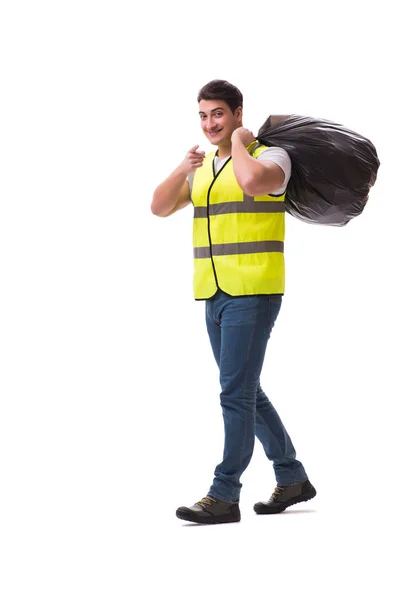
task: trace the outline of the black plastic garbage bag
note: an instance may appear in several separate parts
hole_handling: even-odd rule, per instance
[[[374,185],[380,163],[374,146],[368,139],[333,122],[296,115],[271,115],[258,131],[257,139],[265,145],[283,147],[290,156],[292,163],[292,175],[287,188],[285,203],[287,212],[305,222],[337,226],[343,226],[362,212],[368,199],[369,190]]]

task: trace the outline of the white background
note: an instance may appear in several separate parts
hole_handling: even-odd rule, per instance
[[[398,452],[399,228],[398,160],[397,29],[392,2],[201,2],[137,3],[118,1],[22,2],[15,0],[1,3],[0,24],[1,91],[0,336],[1,351],[0,496],[1,599],[173,599],[295,597],[301,599],[395,598],[398,543]],[[191,207],[166,220],[154,217],[149,209],[154,188],[175,168],[193,144],[209,149],[198,124],[196,96],[200,87],[213,78],[227,78],[244,92],[244,125],[256,132],[269,114],[296,113],[335,120],[373,140],[382,163],[365,212],[343,228],[317,227],[287,217],[287,290],[267,354],[262,383],[285,424],[318,495],[315,500],[273,517],[257,517],[252,510],[253,502],[268,499],[275,483],[272,469],[257,441],[252,463],[242,477],[241,523],[211,527],[190,526],[174,517],[177,506],[192,504],[206,494],[222,452],[223,432],[217,372],[205,330],[203,303],[192,300]]]

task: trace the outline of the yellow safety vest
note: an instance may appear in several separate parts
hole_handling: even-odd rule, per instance
[[[240,187],[235,177],[231,157],[222,167],[218,173],[214,175],[214,163],[215,151],[206,156],[201,168],[195,171],[192,192],[192,200],[194,207],[193,243],[194,247],[194,295],[197,300],[212,298],[219,289],[232,296],[239,296],[261,294],[284,294],[285,280],[284,251],[285,219],[284,194],[279,196],[270,195],[251,197],[246,195]],[[254,142],[247,149],[255,159],[267,147]]]

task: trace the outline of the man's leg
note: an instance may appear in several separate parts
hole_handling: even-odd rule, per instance
[[[224,523],[240,521],[240,512],[238,503],[241,486],[240,477],[250,461],[254,446],[255,428],[261,438],[279,476],[295,472],[292,468],[299,467],[296,475],[300,476],[301,463],[295,460],[295,455],[290,446],[290,440],[274,409],[260,388],[259,381],[267,343],[281,304],[281,298],[272,296],[232,298],[219,291],[213,300],[206,302],[206,321],[211,344],[216,361],[220,368],[221,398],[225,428],[225,443],[223,461],[216,469],[214,481],[207,496],[190,508],[180,507],[176,513],[178,518],[199,523]],[[267,503],[259,503],[254,507],[257,513],[279,512],[292,504],[315,496],[315,490],[308,481],[304,484],[287,488],[278,488],[278,500],[274,497]],[[258,402],[259,413],[256,427],[256,406]],[[282,446],[287,450],[282,459]],[[279,442],[283,435],[286,444]]]
[[[290,438],[277,412],[262,389],[258,384],[257,394],[256,411],[256,435],[262,444],[266,455],[273,463],[277,484],[281,486],[287,486],[302,482],[307,479],[307,475],[302,464],[296,458],[296,453]]]
[[[241,488],[240,477],[250,462],[254,447],[255,433],[256,399],[260,375],[264,359],[267,343],[281,304],[281,296],[265,296],[231,297],[220,292],[213,302],[212,317],[215,325],[220,326],[221,342],[219,357],[221,392],[220,396],[225,428],[225,442],[222,462],[216,467],[214,480],[209,492],[210,496],[228,502],[238,502]]]
[[[182,506],[177,509],[176,516],[182,520],[205,524],[227,523],[238,522],[241,518],[240,511],[238,503],[227,502],[208,495],[190,507]],[[216,318],[215,305],[218,296],[206,302],[206,318],[207,328],[214,356],[218,366],[220,365],[221,345],[221,326],[219,320]]]

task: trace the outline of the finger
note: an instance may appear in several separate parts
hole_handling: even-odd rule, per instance
[[[199,147],[199,145],[196,145],[192,147],[189,151],[190,152],[195,152]]]

